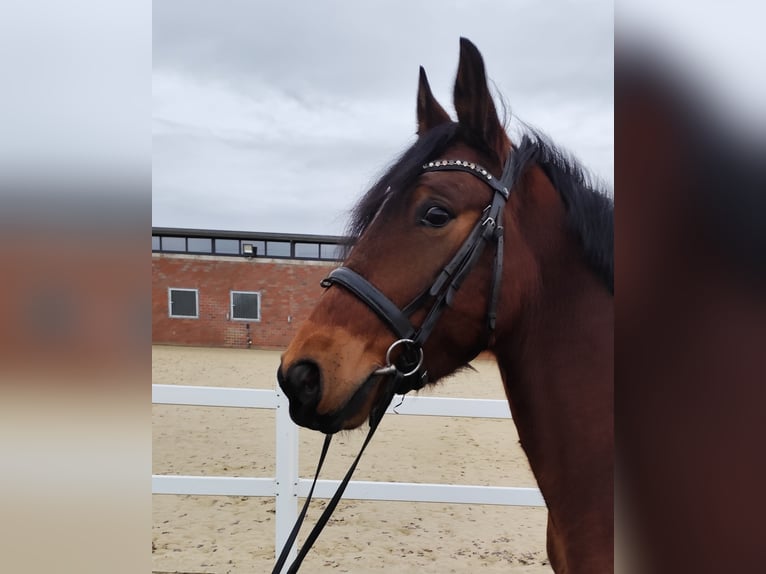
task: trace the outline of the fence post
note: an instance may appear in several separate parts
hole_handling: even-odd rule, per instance
[[[276,392],[277,403],[276,414],[276,454],[275,523],[275,546],[276,556],[280,553],[297,518],[298,510],[298,429],[289,416],[289,402],[277,385]],[[287,562],[288,566],[298,554],[294,545]]]

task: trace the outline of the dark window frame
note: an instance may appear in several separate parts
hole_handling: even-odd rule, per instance
[[[162,252],[179,253],[187,253],[187,237],[183,236],[160,236],[161,240],[160,248]],[[178,240],[183,242],[183,249],[172,249],[165,247],[165,239],[170,240]]]
[[[190,288],[168,287],[168,314],[169,318],[178,319],[199,319],[199,289],[194,288]],[[195,294],[195,315],[173,315],[173,302],[172,295],[173,291],[194,292]]]
[[[321,244],[317,242],[313,242],[295,241],[292,246],[293,252],[293,258],[297,259],[318,260],[320,259],[321,249]],[[310,247],[316,247],[316,254],[308,255],[298,255],[299,250]]]
[[[235,257],[256,257],[262,259],[288,259],[322,261],[341,261],[344,250],[344,242],[322,241],[322,236],[306,236],[306,240],[299,236],[289,236],[284,238],[267,236],[245,237],[229,237],[213,233],[209,236],[193,234],[183,235],[157,233],[152,235],[153,242],[152,253],[165,253]],[[243,248],[247,243],[253,245],[258,251],[253,255],[244,255]],[[204,249],[193,249],[193,243],[204,243]],[[176,249],[167,248],[169,243],[175,244]]]
[[[188,253],[195,254],[213,254],[214,245],[213,238],[195,237],[186,237],[186,249]],[[201,242],[205,241],[209,242],[209,246],[205,249],[194,249],[191,244],[194,242]]]
[[[230,290],[230,312],[229,316],[232,321],[259,322],[261,321],[261,309],[262,295],[260,291],[252,291]],[[234,302],[235,294],[246,295],[257,295],[257,318],[253,318],[235,317],[235,307]]]
[[[265,247],[265,257],[279,259],[290,259],[294,258],[293,242],[288,240],[267,240]],[[282,254],[274,253],[272,249],[282,248],[287,247],[287,254]]]
[[[215,255],[233,256],[237,256],[241,255],[241,251],[242,249],[241,245],[242,241],[239,239],[227,238],[215,237],[213,241],[213,249],[212,254]],[[219,251],[218,246],[218,241],[222,241],[221,246],[226,245],[231,245],[236,241],[236,248],[230,249],[232,250]],[[225,242],[232,242],[230,243],[223,243]]]

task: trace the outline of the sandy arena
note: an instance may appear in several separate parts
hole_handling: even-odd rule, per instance
[[[343,500],[302,566],[301,572],[336,572],[463,573],[482,572],[551,573],[545,550],[546,509],[536,508]],[[512,421],[387,415],[360,463],[353,479],[509,486],[536,486]],[[274,562],[274,499],[215,496],[184,496],[154,495],[153,500],[153,569],[154,573],[235,574],[270,572]],[[274,476],[274,413],[267,410],[153,405],[153,473],[226,476]],[[154,346],[153,351],[153,383],[164,384],[273,388],[280,353],[271,351]],[[466,371],[426,391],[422,395],[505,399],[495,362],[474,361],[477,372]],[[331,448],[321,478],[340,479],[355,456],[367,431],[358,430],[339,434]],[[318,432],[300,430],[300,470],[303,477],[312,477],[323,437]],[[308,515],[302,534],[308,533],[326,501],[317,500]]]

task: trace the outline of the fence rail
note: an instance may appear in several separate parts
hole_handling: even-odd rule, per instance
[[[306,497],[312,480],[298,477],[298,431],[289,416],[287,399],[277,390],[170,385],[154,384],[152,388],[152,403],[156,404],[275,409],[276,413],[276,477],[235,477],[160,475],[152,475],[152,494],[199,495],[223,495],[275,497],[276,509],[275,549],[280,550],[289,534],[298,512],[298,497]],[[544,501],[538,488],[361,481],[350,481],[344,495],[345,499],[527,506],[544,506]],[[424,397],[414,396],[402,401],[402,396],[396,395],[387,410],[402,415],[414,415],[489,418],[512,418],[507,402],[500,400]],[[318,480],[314,494],[314,498],[332,498],[340,480]],[[295,557],[294,548],[290,560]]]

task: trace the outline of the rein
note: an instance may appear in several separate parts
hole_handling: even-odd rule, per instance
[[[302,562],[336,507],[365,449],[369,443],[394,395],[420,389],[428,383],[428,375],[424,365],[423,346],[446,307],[450,306],[459,287],[478,261],[487,243],[496,243],[491,286],[488,303],[487,324],[489,338],[493,335],[496,326],[497,308],[503,265],[503,213],[512,188],[537,150],[536,145],[525,135],[519,147],[510,153],[499,180],[478,164],[462,160],[435,160],[422,166],[422,173],[441,171],[461,171],[477,177],[493,190],[492,200],[451,260],[444,267],[432,285],[402,309],[366,279],[348,267],[342,266],[332,271],[321,283],[325,289],[337,284],[351,292],[371,309],[398,338],[387,350],[386,365],[370,374],[388,377],[384,395],[370,414],[368,434],[357,456],[287,572],[293,574],[297,572]],[[272,574],[279,574],[295,541],[306,514],[332,435],[328,434],[325,439],[313,482],[301,512],[277,560]],[[413,326],[409,318],[429,299],[434,300],[420,327]],[[391,355],[400,347],[397,358]]]

